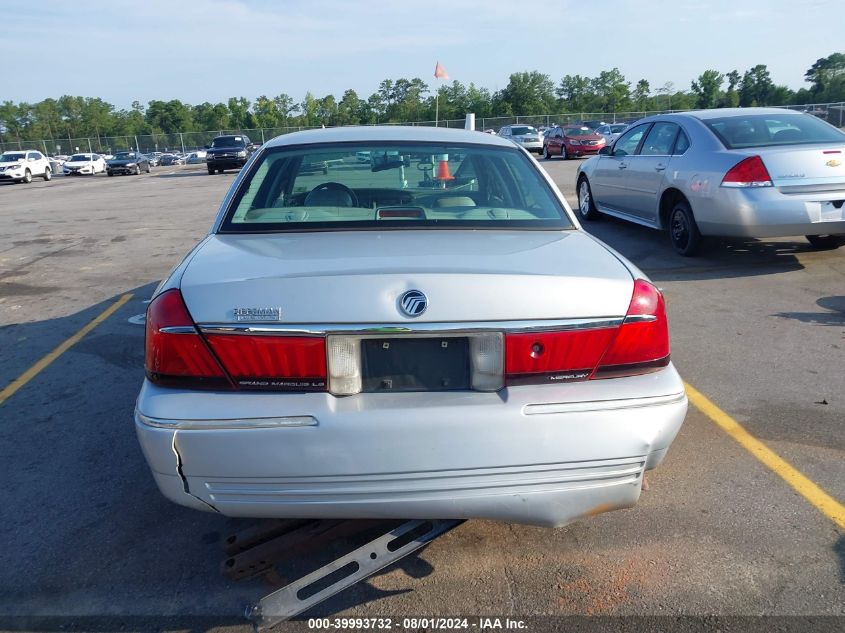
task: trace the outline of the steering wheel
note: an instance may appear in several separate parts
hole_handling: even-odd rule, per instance
[[[360,205],[357,196],[353,190],[343,184],[336,182],[325,182],[317,186],[308,193],[303,202],[303,206],[349,206],[356,207]],[[341,200],[343,196],[337,194],[346,194],[352,204],[338,204]]]

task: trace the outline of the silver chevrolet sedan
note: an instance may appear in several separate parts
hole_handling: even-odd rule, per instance
[[[157,288],[146,314],[145,377],[135,412],[136,433],[161,492],[178,504],[238,517],[459,519],[475,517],[553,526],[636,503],[645,471],[661,463],[688,410],[683,383],[671,363],[664,296],[638,269],[582,229],[557,188],[525,150],[502,138],[463,130],[392,127],[353,127],[291,133],[265,144],[249,161],[228,192],[211,231]],[[311,166],[326,163],[328,176]]]
[[[682,255],[696,254],[703,236],[772,237],[803,235],[817,248],[834,248],[845,243],[845,133],[811,115],[783,109],[760,108],[710,110],[649,117],[634,124],[611,145],[579,167],[576,179],[580,217],[591,220],[603,213],[654,228],[667,230],[673,247]]]

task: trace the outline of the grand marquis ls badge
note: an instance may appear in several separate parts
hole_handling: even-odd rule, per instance
[[[408,317],[417,317],[421,315],[426,311],[428,303],[426,295],[422,292],[418,290],[408,290],[399,297],[399,307],[401,312]]]

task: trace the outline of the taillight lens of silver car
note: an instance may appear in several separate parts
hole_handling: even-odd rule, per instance
[[[145,339],[145,371],[149,380],[156,384],[189,388],[231,389],[233,385],[197,330],[178,289],[171,289],[157,296],[147,307]]]
[[[549,384],[637,375],[658,370],[669,363],[669,336],[663,296],[657,288],[645,280],[639,279],[634,282],[634,292],[625,318],[621,326],[549,332],[507,334],[505,342],[506,383],[510,386],[526,384]]]
[[[155,384],[192,389],[227,389],[290,391],[326,391],[326,351],[324,337],[267,336],[236,334],[215,334],[204,336],[198,331],[178,289],[171,289],[157,296],[148,306],[146,322],[145,367],[149,380]]]
[[[738,188],[773,187],[771,177],[760,156],[752,156],[742,160],[729,170],[724,177],[721,183],[722,187]]]

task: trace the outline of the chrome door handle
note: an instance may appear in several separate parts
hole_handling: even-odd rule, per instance
[[[661,164],[658,164],[655,168],[656,171],[660,172],[665,170],[666,168],[666,166]]]
[[[618,168],[619,169],[625,169],[627,168],[627,164],[623,163],[619,163]]]

